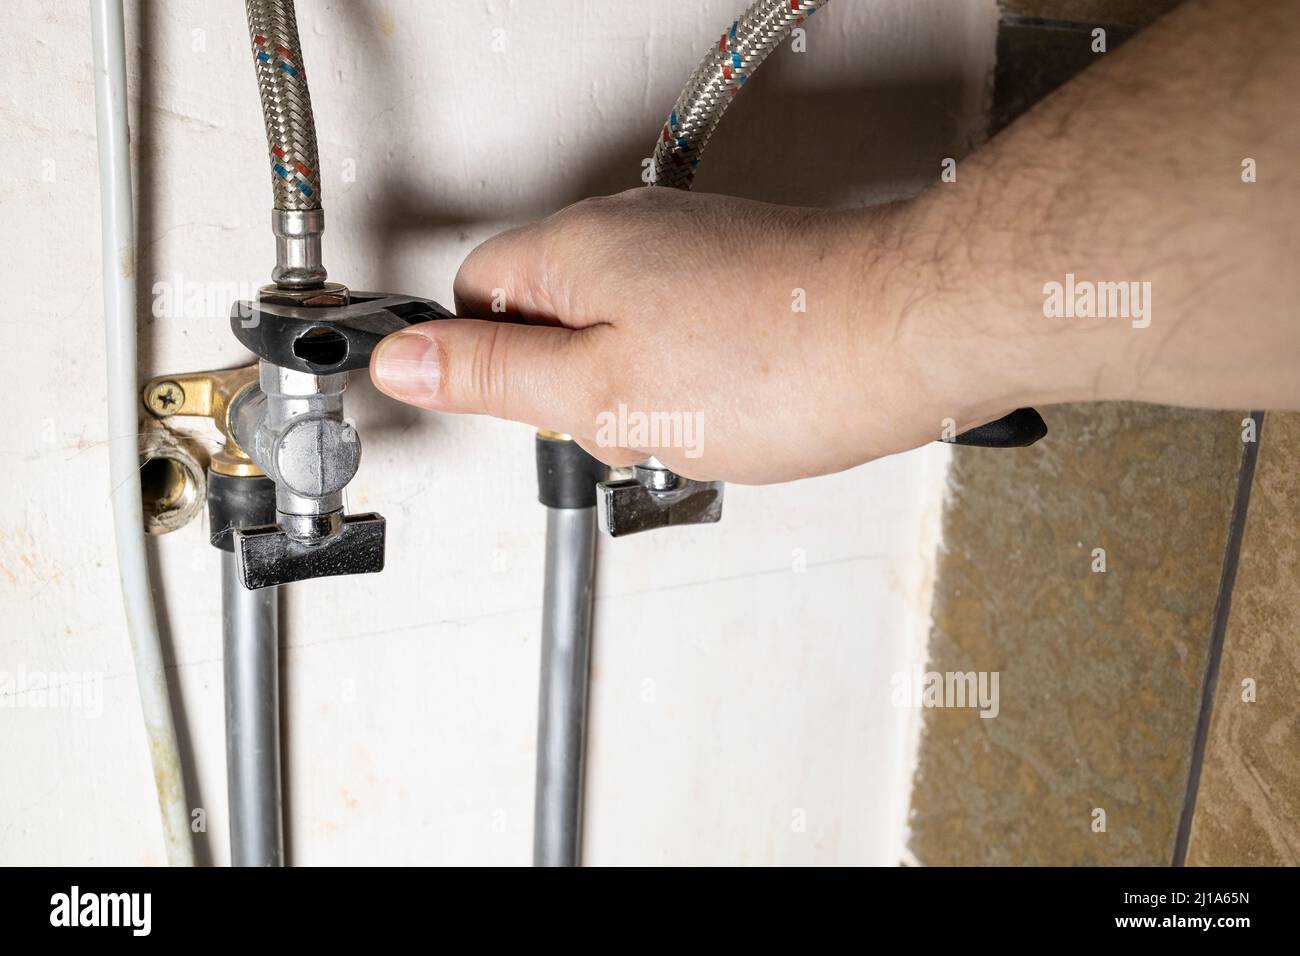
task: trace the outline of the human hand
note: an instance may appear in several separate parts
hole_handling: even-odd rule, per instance
[[[616,196],[589,200],[485,242],[466,259],[454,284],[459,318],[416,326],[387,338],[376,352],[371,372],[378,387],[399,400],[438,411],[484,413],[570,434],[594,456],[616,467],[654,456],[685,477],[761,484],[832,472],[941,438],[946,420],[962,429],[998,417],[1015,405],[956,407],[927,388],[933,376],[900,325],[906,291],[887,281],[906,254],[897,235],[896,208],[838,211],[782,207],[714,195],[642,188]]]

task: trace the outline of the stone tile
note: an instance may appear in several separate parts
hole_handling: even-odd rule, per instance
[[[999,671],[1000,713],[990,720],[969,709],[926,709],[911,811],[911,850],[922,864],[1167,864],[1182,806],[1214,608],[1239,462],[1241,413],[1192,411],[1130,404],[1049,407],[1044,413],[1052,433],[1037,446],[1020,450],[956,449],[934,600],[929,671]],[[1106,811],[1106,833],[1092,832],[1094,808]],[[1093,548],[1105,548],[1106,572],[1093,572]]]
[[[1300,865],[1300,467],[1300,413],[1269,413],[1266,417],[1229,619],[1188,854],[1190,865]],[[1247,679],[1255,681],[1255,702],[1243,701]]]
[[[1092,29],[1103,24],[1107,31],[1107,51],[1111,53],[1142,28],[1178,4],[1181,0],[1130,2],[1123,0],[1003,0],[1001,7],[1004,18],[999,29],[993,103],[989,120],[989,134],[995,133],[1104,54],[1093,53]]]
[[[997,62],[994,79],[994,99],[989,122],[990,134],[998,132],[1050,93],[1103,56],[1092,51],[1092,38],[1088,26],[1059,26],[1029,25],[1003,22],[999,29],[997,45]],[[1113,51],[1134,34],[1133,27],[1110,27],[1108,35],[1108,50]]]

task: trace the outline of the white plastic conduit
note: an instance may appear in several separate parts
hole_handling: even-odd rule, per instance
[[[134,228],[131,188],[124,22],[121,0],[91,0],[95,79],[96,118],[100,177],[104,307],[105,311],[111,497],[121,584],[141,703],[161,812],[168,863],[191,867],[194,861],[181,767],[148,571],[139,469],[136,294]]]

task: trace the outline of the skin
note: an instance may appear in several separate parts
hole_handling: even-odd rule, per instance
[[[954,422],[959,432],[1019,407],[1083,401],[1130,400],[1198,407],[1300,409],[1300,225],[1300,127],[1294,98],[1300,90],[1300,24],[1289,4],[1260,0],[1191,0],[1055,93],[958,167],[956,183],[938,183],[915,200],[866,210],[808,210],[652,187],[590,200],[487,241],[466,258],[455,283],[458,319],[415,327],[385,339],[373,358],[372,378],[391,397],[436,411],[490,414],[569,434],[608,465],[628,465],[652,453],[685,477],[763,484],[829,473],[939,439]],[[1047,318],[1044,283],[1063,282],[1069,272],[1082,281],[1151,282],[1150,326],[1138,329],[1126,318]],[[704,424],[702,455],[688,458],[685,449],[598,446],[599,416],[622,405],[641,412],[699,412]],[[1243,183],[1242,162],[1257,162],[1258,182]],[[791,310],[796,288],[806,291],[806,313]],[[493,312],[494,290],[503,290],[506,312]]]

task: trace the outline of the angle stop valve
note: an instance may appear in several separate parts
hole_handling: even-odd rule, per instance
[[[259,358],[258,387],[242,392],[229,411],[233,435],[258,467],[276,484],[276,524],[235,530],[235,549],[243,586],[252,589],[317,577],[381,571],[384,563],[385,519],[375,513],[344,515],[343,491],[359,469],[362,445],[354,427],[343,418],[343,395],[349,371],[367,368],[374,347],[388,334],[415,323],[451,317],[451,313],[433,301],[412,296],[352,292],[335,282],[312,288],[264,287],[257,303],[239,302],[232,308],[231,327],[239,341]]]

